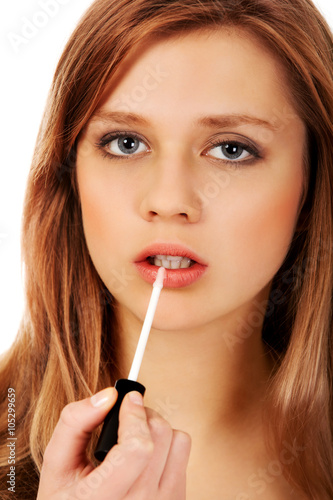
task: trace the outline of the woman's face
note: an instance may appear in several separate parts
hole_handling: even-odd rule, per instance
[[[240,318],[257,303],[268,297],[271,281],[285,258],[295,229],[303,186],[303,156],[305,148],[305,128],[292,107],[283,70],[275,58],[257,41],[242,31],[222,29],[214,32],[201,32],[148,44],[124,59],[108,95],[85,129],[78,144],[77,176],[86,240],[92,260],[100,276],[124,313],[143,320],[158,267],[163,262],[154,255],[189,257],[170,265],[183,268],[169,269],[153,325],[158,329],[171,330],[198,328],[227,317]]]

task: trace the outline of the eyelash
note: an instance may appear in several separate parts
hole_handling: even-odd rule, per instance
[[[214,149],[212,148],[228,145],[233,145],[239,147],[252,155],[252,157],[242,160],[237,161],[237,159],[233,160],[221,159],[216,158],[212,158],[213,160],[234,166],[236,168],[241,164],[248,164],[252,163],[257,160],[262,159],[262,156],[259,151],[255,146],[245,142],[236,139],[232,140],[225,140],[223,141],[219,140],[213,140],[209,142],[209,150]]]
[[[237,140],[213,140],[209,142],[209,150],[210,150],[216,147],[227,145],[234,145],[241,148],[252,155],[253,158],[237,161],[237,159],[233,160],[221,159],[210,157],[213,161],[221,162],[236,167],[242,164],[250,164],[257,160],[262,159],[262,156],[257,148],[248,143]],[[103,157],[114,160],[128,160],[132,156],[136,156],[135,153],[132,155],[114,155],[105,150],[106,146],[116,139],[120,139],[126,137],[131,137],[141,142],[145,143],[141,136],[132,132],[114,132],[101,138],[96,145],[101,152]],[[208,154],[204,155],[208,157]]]
[[[127,159],[132,155],[114,155],[106,151],[104,148],[114,140],[126,137],[130,137],[142,142],[145,143],[145,141],[138,134],[130,132],[114,132],[103,137],[97,144],[97,146],[101,151],[104,158],[108,158],[114,160],[122,160]]]

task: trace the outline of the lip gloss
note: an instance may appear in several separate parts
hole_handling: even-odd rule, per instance
[[[145,318],[131,368],[128,379],[120,379],[116,381],[115,386],[118,392],[118,397],[114,407],[110,410],[105,419],[104,424],[94,454],[95,458],[99,461],[102,462],[110,449],[117,443],[118,437],[119,413],[121,404],[126,394],[132,391],[138,391],[143,396],[145,392],[145,387],[136,380],[138,376],[154,316],[165,276],[165,268],[160,267],[158,271],[156,279],[153,285],[153,289]]]

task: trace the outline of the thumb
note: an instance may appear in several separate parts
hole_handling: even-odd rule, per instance
[[[114,405],[117,399],[118,393],[115,388],[111,387],[101,391],[90,398],[68,404],[63,409],[59,420],[50,441],[45,450],[43,464],[43,468],[51,471],[53,477],[63,478],[72,472],[83,468],[87,465],[86,454],[86,449],[91,437],[92,433],[97,426],[102,423],[108,412]]]

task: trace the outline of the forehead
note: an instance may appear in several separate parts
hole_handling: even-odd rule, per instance
[[[106,102],[116,110],[135,112],[144,108],[147,112],[159,109],[161,113],[164,107],[170,109],[170,99],[175,111],[181,103],[184,112],[193,111],[193,101],[198,112],[201,105],[211,108],[218,107],[223,104],[224,112],[238,112],[237,105],[248,107],[246,111],[254,113],[258,105],[264,106],[274,114],[273,105],[292,107],[292,99],[285,70],[278,58],[256,37],[244,30],[236,28],[221,28],[213,30],[204,30],[170,37],[166,39],[148,40],[134,48],[122,61],[104,93],[99,106],[103,106]],[[190,108],[186,109],[189,102]]]

